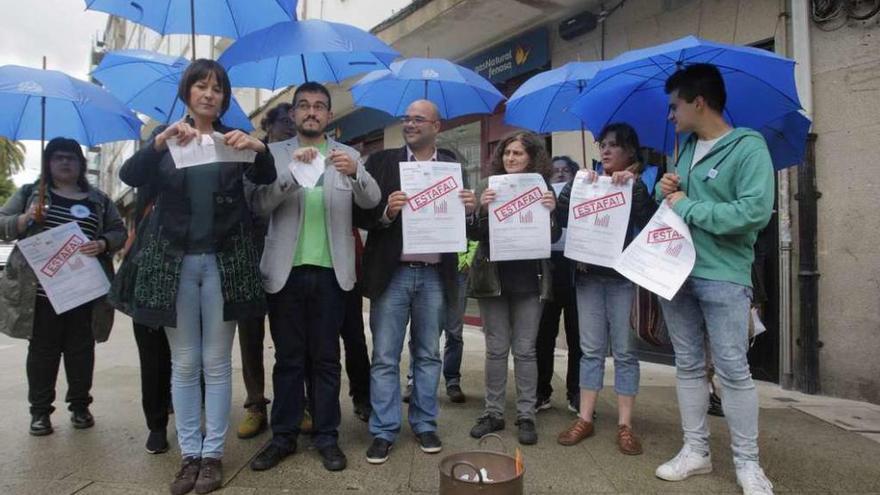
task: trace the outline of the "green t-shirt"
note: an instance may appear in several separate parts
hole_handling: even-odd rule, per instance
[[[300,227],[299,237],[293,261],[293,266],[309,265],[332,268],[332,261],[326,227],[323,186],[323,175],[315,188],[304,188],[304,204],[303,221]],[[326,157],[327,155],[328,144],[326,140],[317,147],[321,154]]]

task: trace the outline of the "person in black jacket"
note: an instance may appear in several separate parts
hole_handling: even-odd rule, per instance
[[[636,455],[642,452],[641,442],[632,430],[632,412],[639,383],[639,362],[636,346],[636,338],[630,322],[635,285],[612,268],[597,265],[578,263],[576,270],[576,285],[581,349],[583,354],[580,366],[580,416],[564,431],[559,434],[558,442],[563,445],[573,445],[593,434],[593,414],[599,392],[603,387],[605,359],[608,353],[609,343],[614,360],[615,384],[618,407],[618,425],[617,440],[619,449],[623,454]],[[624,247],[632,241],[636,232],[646,225],[657,208],[645,185],[637,176],[640,165],[638,157],[639,143],[635,130],[627,124],[617,123],[606,126],[599,135],[603,174],[612,178],[612,183],[620,185],[632,184],[632,204]],[[566,226],[570,189],[569,185],[560,196],[560,204],[566,213],[562,221]],[[599,176],[596,172],[588,171],[590,181],[595,182]]]
[[[371,300],[370,325],[373,336],[370,394],[373,411],[370,417],[369,428],[374,440],[367,452],[367,461],[374,464],[384,463],[400,431],[401,421],[400,358],[404,343],[407,323],[411,319],[411,330],[414,383],[408,418],[422,450],[427,453],[438,453],[443,446],[436,433],[438,412],[437,391],[441,370],[439,341],[446,298],[455,298],[457,294],[457,255],[453,253],[420,255],[403,255],[400,212],[407,200],[406,194],[401,191],[399,163],[409,161],[457,161],[450,151],[436,148],[436,137],[441,127],[439,111],[431,101],[419,100],[411,103],[402,119],[405,147],[376,153],[369,157],[365,167],[378,183],[383,198],[375,208],[367,210],[355,208],[356,225],[369,231],[363,256],[363,276],[361,283],[364,295]],[[459,194],[468,215],[474,211],[476,201],[472,191],[462,190]]]
[[[212,60],[200,59],[193,62],[181,78],[178,96],[188,106],[188,117],[174,124],[156,129],[148,143],[124,163],[120,171],[120,180],[136,188],[152,181],[158,191],[156,205],[144,228],[140,256],[126,261],[133,264],[116,294],[120,305],[128,307],[135,321],[150,326],[164,326],[172,355],[172,398],[183,465],[170,486],[171,494],[185,494],[194,488],[199,493],[206,493],[222,486],[222,459],[231,403],[231,352],[236,320],[263,316],[267,309],[261,282],[253,236],[251,215],[244,195],[244,181],[267,185],[276,179],[275,164],[265,144],[245,133],[222,126],[220,118],[230,106],[230,83],[224,68]],[[169,149],[169,141],[183,145],[210,134],[221,133],[226,145],[238,150],[256,151],[255,162],[227,162],[177,168]],[[200,430],[202,403],[200,379],[204,373],[205,437]]]
[[[552,269],[548,260],[529,259],[493,262],[488,260],[490,239],[489,216],[490,205],[496,198],[496,191],[487,187],[480,196],[481,209],[478,219],[469,229],[469,238],[480,242],[471,275],[473,280],[493,279],[494,291],[482,291],[473,283],[472,297],[478,298],[486,339],[485,377],[486,395],[484,411],[470,432],[471,437],[477,438],[505,428],[504,415],[509,354],[513,354],[517,396],[516,400],[518,439],[521,444],[530,445],[538,441],[535,423],[538,375],[536,353],[536,343],[543,305],[551,296]],[[556,198],[548,179],[550,175],[550,158],[540,137],[530,132],[517,132],[506,137],[499,142],[491,161],[491,175],[526,173],[539,173],[548,184],[541,200],[541,205],[550,211],[550,231],[551,243],[561,238],[561,229],[556,221]]]

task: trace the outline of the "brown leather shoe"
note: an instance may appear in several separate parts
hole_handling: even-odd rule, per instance
[[[183,495],[190,492],[195,485],[199,472],[201,459],[194,456],[182,458],[180,470],[176,474],[169,487],[171,495]]]
[[[639,439],[628,425],[618,425],[618,437],[617,437],[619,449],[623,454],[630,455],[638,455],[642,454],[642,447]]]
[[[571,446],[575,445],[584,439],[590,437],[594,431],[593,423],[586,421],[579,417],[567,428],[567,429],[559,434],[557,438],[558,443],[565,446]]]
[[[205,494],[213,491],[219,489],[222,485],[223,472],[222,463],[220,459],[206,457],[202,459],[197,481],[194,488],[196,494]]]

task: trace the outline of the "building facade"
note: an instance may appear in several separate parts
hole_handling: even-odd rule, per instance
[[[726,43],[757,46],[796,59],[800,98],[814,125],[808,167],[794,167],[777,174],[777,209],[756,250],[767,297],[762,309],[769,331],[755,342],[750,357],[754,376],[790,388],[880,403],[880,282],[880,219],[869,214],[875,202],[873,164],[880,160],[880,152],[873,144],[880,127],[880,17],[817,22],[811,0],[581,0],[424,0],[381,2],[381,9],[371,0],[301,0],[300,18],[318,17],[372,28],[372,32],[407,56],[432,56],[456,61],[488,77],[508,96],[532,74],[570,62],[609,59],[625,51],[655,45],[689,35]],[[374,110],[354,108],[348,91],[354,79],[332,86],[335,136],[368,152],[402,145],[400,129],[393,117]],[[511,129],[503,123],[503,104],[494,115],[467,117],[444,123],[441,143],[458,151],[472,181],[480,179],[496,142]],[[580,132],[563,132],[545,136],[552,155],[567,155],[587,164],[599,155],[589,135],[583,145]],[[105,42],[111,48],[151,47],[150,34],[111,19]],[[272,94],[242,96],[242,104],[257,126],[265,112],[281,101],[290,101],[292,88]],[[102,186],[114,192],[104,181],[115,181],[117,165],[134,150],[119,144],[120,150],[106,145],[102,151]],[[574,36],[560,34],[560,24],[587,11],[595,15],[596,25]],[[670,362],[671,350],[643,348],[646,358]],[[808,208],[813,184],[820,193],[814,221]],[[185,39],[177,45],[153,45],[182,55],[189,49]],[[222,50],[224,44],[209,42],[205,49]],[[859,7],[858,1],[842,0],[835,3]],[[803,172],[815,169],[815,178]],[[810,294],[814,286],[819,298]]]

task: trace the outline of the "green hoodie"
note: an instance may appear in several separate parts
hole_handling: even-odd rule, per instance
[[[721,140],[691,169],[697,138],[694,134],[683,145],[675,170],[680,177],[680,188],[687,196],[676,203],[673,209],[690,228],[696,251],[696,261],[691,276],[705,279],[731,282],[751,287],[751,268],[754,258],[754,245],[759,231],[767,225],[771,217],[775,190],[774,171],[765,140],[759,133],[747,128],[736,128]],[[656,190],[656,197],[659,202],[663,197],[658,183]]]

